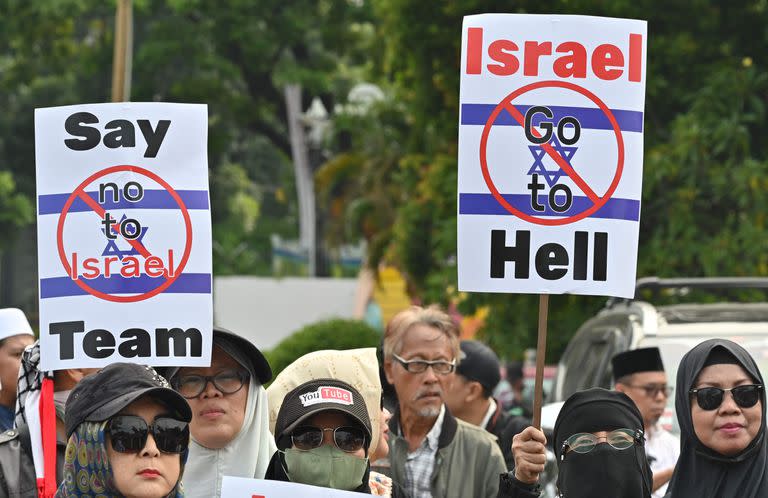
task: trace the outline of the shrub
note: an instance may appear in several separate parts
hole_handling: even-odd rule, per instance
[[[279,343],[274,349],[264,352],[273,371],[273,375],[277,376],[284,368],[301,356],[317,350],[336,349],[340,350],[367,347],[375,347],[379,345],[381,338],[381,333],[364,322],[358,320],[340,319],[331,319],[307,325]]]

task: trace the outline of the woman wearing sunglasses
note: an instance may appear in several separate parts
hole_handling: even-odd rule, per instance
[[[115,363],[84,379],[74,388],[67,402],[65,422],[68,439],[64,464],[64,479],[56,494],[57,498],[101,496],[105,498],[183,498],[181,478],[188,451],[189,435],[188,425],[192,415],[187,401],[170,388],[167,382],[150,367],[124,363]]]
[[[263,478],[270,459],[276,448],[269,426],[268,400],[263,384],[271,380],[272,374],[270,366],[259,349],[246,339],[219,327],[214,327],[211,367],[185,367],[171,369],[166,373],[174,389],[187,399],[192,410],[190,454],[185,479],[187,498],[220,498],[223,476]]]
[[[293,482],[335,489],[360,492],[370,494],[368,452],[371,442],[371,421],[362,395],[351,385],[336,379],[318,379],[306,382],[286,394],[278,413],[275,427],[276,441],[278,449],[271,461],[266,475],[267,479]]]
[[[623,393],[595,388],[575,393],[565,402],[560,411],[554,429],[554,447],[558,468],[557,486],[560,496],[570,498],[651,498],[652,475],[646,457],[644,445],[643,420],[635,404]],[[500,485],[499,497],[531,498],[540,496],[536,483],[546,461],[544,433],[537,429],[529,427],[514,437],[512,447],[515,460],[515,470],[507,474],[503,474]]]
[[[699,344],[684,356],[678,369],[675,405],[681,432],[681,453],[666,496],[673,498],[755,498],[768,496],[768,450],[765,435],[765,391],[761,374],[753,358],[741,346],[728,340],[714,339]]]

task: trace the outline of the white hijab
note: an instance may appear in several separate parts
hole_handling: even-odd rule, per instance
[[[182,480],[186,498],[220,498],[223,476],[255,478],[263,479],[270,460],[276,449],[274,438],[269,429],[269,411],[266,390],[253,375],[249,384],[246,410],[242,429],[226,447],[217,450],[206,448],[192,437],[189,448],[189,455]]]

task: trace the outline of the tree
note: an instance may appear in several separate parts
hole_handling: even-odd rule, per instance
[[[670,1],[661,9],[650,0],[610,2],[552,0],[516,2],[515,12],[581,14],[647,19],[649,24],[647,96],[645,118],[646,164],[640,242],[639,273],[665,276],[768,275],[765,236],[765,181],[760,172],[766,169],[765,122],[768,7],[761,1],[740,2]],[[521,357],[522,349],[536,344],[536,304],[533,296],[477,294],[463,295],[456,293],[455,242],[456,218],[456,134],[461,22],[464,14],[498,11],[495,3],[479,0],[433,3],[410,0],[380,0],[374,4],[384,53],[372,73],[379,85],[390,88],[403,122],[408,124],[394,140],[401,146],[380,175],[398,180],[398,190],[379,202],[395,208],[381,224],[383,233],[390,234],[384,248],[369,254],[372,267],[385,255],[405,272],[415,295],[429,302],[458,302],[465,313],[486,305],[491,309],[482,335],[504,356]],[[555,295],[551,302],[549,359],[556,359],[579,324],[599,308],[602,298]],[[377,167],[378,150],[358,148],[370,131],[360,127],[354,152],[361,156],[357,162],[362,168]],[[351,203],[371,198],[371,193],[361,192]],[[361,178],[375,172],[360,171]]]

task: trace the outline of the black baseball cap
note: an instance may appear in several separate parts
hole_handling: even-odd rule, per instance
[[[474,340],[465,340],[460,342],[460,361],[456,368],[456,372],[468,379],[479,382],[488,393],[492,392],[500,380],[500,365],[498,357],[495,352],[486,345],[481,342]]]
[[[365,401],[360,393],[352,386],[342,381],[334,379],[317,379],[304,383],[287,393],[280,407],[275,424],[275,433],[276,441],[280,447],[280,439],[288,435],[304,421],[316,414],[328,410],[340,411],[350,416],[365,430],[367,442],[366,447],[370,445],[372,431],[370,417],[367,410]]]
[[[114,363],[89,376],[84,377],[73,389],[67,401],[65,409],[65,424],[68,439],[82,422],[89,421],[98,422],[108,420],[132,402],[145,395],[149,395],[167,405],[182,421],[191,422],[192,412],[186,400],[169,386],[171,385],[150,366],[127,363]]]

